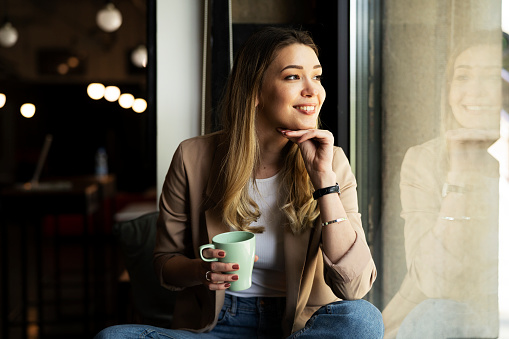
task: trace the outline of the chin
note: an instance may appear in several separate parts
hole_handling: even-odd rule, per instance
[[[499,114],[494,114],[490,113],[489,115],[479,116],[470,116],[464,117],[460,123],[463,127],[471,129],[495,129],[499,128],[500,118]]]
[[[301,130],[316,129],[318,126],[316,119],[315,120],[308,122],[302,122],[298,124],[297,124],[296,128],[292,128],[295,130]]]
[[[286,129],[290,130],[295,131],[304,130],[308,130],[315,129],[318,127],[314,126],[300,126],[296,127],[289,127]]]

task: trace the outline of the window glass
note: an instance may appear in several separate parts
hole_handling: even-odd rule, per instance
[[[507,239],[508,135],[508,84],[507,45],[501,26],[501,0],[426,1],[386,0],[384,4],[384,30],[382,47],[383,165],[383,208],[382,217],[383,239],[383,313],[387,338],[497,338],[509,316],[507,296],[499,286],[509,286],[505,265],[499,265],[508,255],[501,239]]]

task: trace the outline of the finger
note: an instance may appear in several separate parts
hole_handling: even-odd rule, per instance
[[[231,285],[230,283],[218,283],[220,284],[214,283],[208,283],[207,285],[209,289],[210,290],[214,291],[215,290],[224,290],[228,289]]]
[[[284,136],[291,141],[295,143],[297,143],[300,137],[304,135],[304,134],[308,132],[307,130],[292,130],[282,129],[278,128],[279,132]]]
[[[213,249],[210,248],[203,250],[203,256],[208,259],[215,258],[224,258],[226,254],[224,250],[218,249]]]
[[[229,288],[232,284],[229,282],[237,281],[239,278],[237,274],[227,274],[210,271],[206,273],[205,278],[204,284],[211,290],[223,290]]]
[[[211,281],[209,282],[219,284],[221,283],[237,281],[239,278],[238,274],[227,274],[219,272],[213,272],[209,274],[209,276]]]
[[[255,255],[254,263],[255,261],[256,263],[259,259],[258,255]]]
[[[295,130],[297,131],[289,130],[281,130],[280,132],[292,141],[299,144],[311,139],[325,144],[328,143],[333,143],[334,140],[331,132],[326,130],[313,129],[311,130]]]
[[[322,144],[333,144],[334,139],[332,133],[328,131],[322,130],[311,130],[299,137],[297,142],[300,144],[308,140],[311,140],[316,141]]]
[[[310,130],[292,130],[288,129],[278,128],[278,131],[284,135],[288,137],[290,136],[294,137],[298,137]]]
[[[235,271],[239,270],[239,265],[235,263],[226,263],[218,262],[214,262],[209,266],[211,267],[210,270],[216,272],[228,272]]]
[[[446,132],[446,136],[448,140],[456,140],[460,141],[467,140],[497,140],[500,136],[500,130],[489,130],[467,129],[457,129],[455,130],[450,130]]]

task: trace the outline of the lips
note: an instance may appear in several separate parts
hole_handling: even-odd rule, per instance
[[[463,105],[463,108],[468,112],[474,114],[482,114],[482,113],[498,111],[500,108],[499,106],[491,105]]]
[[[498,106],[486,105],[464,105],[465,108],[470,111],[479,111],[494,110],[498,109]]]
[[[306,114],[314,114],[316,110],[316,105],[298,105],[296,106],[292,106],[296,109]]]

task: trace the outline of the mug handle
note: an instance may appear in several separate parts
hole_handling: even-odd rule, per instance
[[[214,244],[206,244],[199,247],[199,253],[202,260],[208,262],[218,261],[218,259],[216,258],[205,258],[202,253],[204,249],[210,248],[215,249],[215,248]]]

